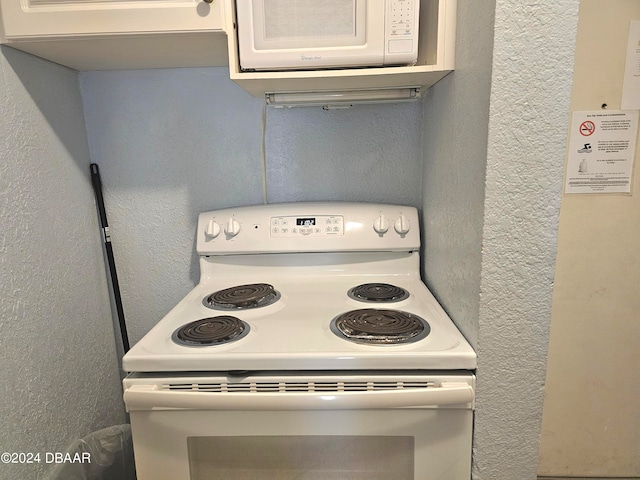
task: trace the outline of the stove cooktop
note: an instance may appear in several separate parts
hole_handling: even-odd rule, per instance
[[[363,204],[289,204],[252,207],[205,213],[200,216],[197,239],[201,274],[200,283],[125,355],[122,365],[127,372],[172,372],[338,370],[470,370],[476,367],[476,354],[421,280],[417,213],[414,208]]]
[[[268,279],[265,283],[273,284],[281,294],[280,300],[267,306],[220,312],[223,317],[230,316],[247,325],[242,335],[226,343],[209,345],[176,343],[174,333],[187,325],[214,317],[211,310],[201,300],[211,294],[211,286],[200,284],[192,291],[124,357],[123,367],[130,372],[260,370],[443,369],[473,369],[477,366],[475,353],[419,278],[409,276],[399,277],[383,278],[384,283],[397,285],[411,293],[405,300],[391,302],[365,303],[350,297],[347,292],[354,286],[353,278]],[[383,341],[370,344],[348,338],[332,329],[332,321],[348,312],[373,310],[388,316],[388,312],[402,312],[409,315],[410,322],[416,322],[422,327],[416,337],[393,343]],[[318,297],[320,301],[309,301],[309,292]]]

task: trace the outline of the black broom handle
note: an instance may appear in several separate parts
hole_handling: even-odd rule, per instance
[[[117,312],[124,353],[128,352],[130,348],[126,326],[122,301],[113,252],[102,191],[102,187],[98,164],[91,164],[91,177],[99,214],[108,263],[115,304]]]

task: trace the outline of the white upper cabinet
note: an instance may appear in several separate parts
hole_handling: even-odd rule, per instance
[[[48,38],[65,36],[129,34],[167,32],[218,30],[223,30],[223,19],[220,11],[222,0],[214,0],[212,4],[194,0],[1,0],[1,7],[5,37],[10,40]]]
[[[225,25],[225,5],[228,0],[214,0],[210,3],[196,0],[0,0],[0,38],[3,43],[79,70],[222,65],[227,65]]]

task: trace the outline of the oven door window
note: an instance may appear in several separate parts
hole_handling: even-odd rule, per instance
[[[414,436],[311,435],[277,436],[245,436],[189,437],[187,441],[191,480],[317,480],[414,480]]]
[[[130,415],[138,480],[291,480],[423,480],[427,479],[470,480],[473,411],[460,408],[407,408],[403,409],[324,411],[204,411],[176,410],[131,411]]]

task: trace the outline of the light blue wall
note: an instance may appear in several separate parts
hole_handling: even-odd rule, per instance
[[[197,282],[199,273],[194,243],[197,216],[201,211],[263,202],[261,150],[263,101],[253,97],[229,80],[227,68],[92,72],[82,74],[81,81],[92,160],[100,165],[115,254],[122,287],[125,312],[134,343],[164,316]],[[419,207],[421,198],[422,103],[358,106],[351,110],[325,111],[320,108],[278,109],[267,108],[265,134],[268,202],[317,200],[363,201],[408,204]]]
[[[305,200],[329,201],[333,200],[375,202],[420,206],[421,184],[422,104],[418,102],[413,104],[359,105],[350,110],[324,111],[320,108],[268,109],[267,140],[269,200],[275,202]]]
[[[0,418],[0,452],[41,452],[42,464],[0,464],[0,479],[37,479],[46,466],[44,452],[64,451],[75,440],[95,430],[125,421],[105,272],[94,201],[89,178],[89,159],[77,73],[4,46],[0,48]]]
[[[477,450],[483,452],[476,465],[483,478],[509,479],[514,478],[536,478],[547,356],[556,253],[558,220],[564,168],[579,0],[535,2],[525,5],[516,0],[497,0],[496,6],[494,51],[486,175],[478,349],[479,364],[484,368],[478,382],[477,400],[484,408],[478,409],[476,418]]]
[[[493,46],[494,1],[458,2],[456,53],[456,70],[436,84],[425,94],[424,125],[424,167],[422,208],[424,213],[424,275],[427,284],[473,346],[477,347],[482,234],[484,219],[484,193]]]
[[[456,71],[433,87],[425,101],[424,195],[425,239],[425,271],[428,284],[475,347],[478,354],[477,399],[474,440],[474,480],[535,480],[542,410],[560,200],[579,0],[523,2],[515,0],[459,1]]]

